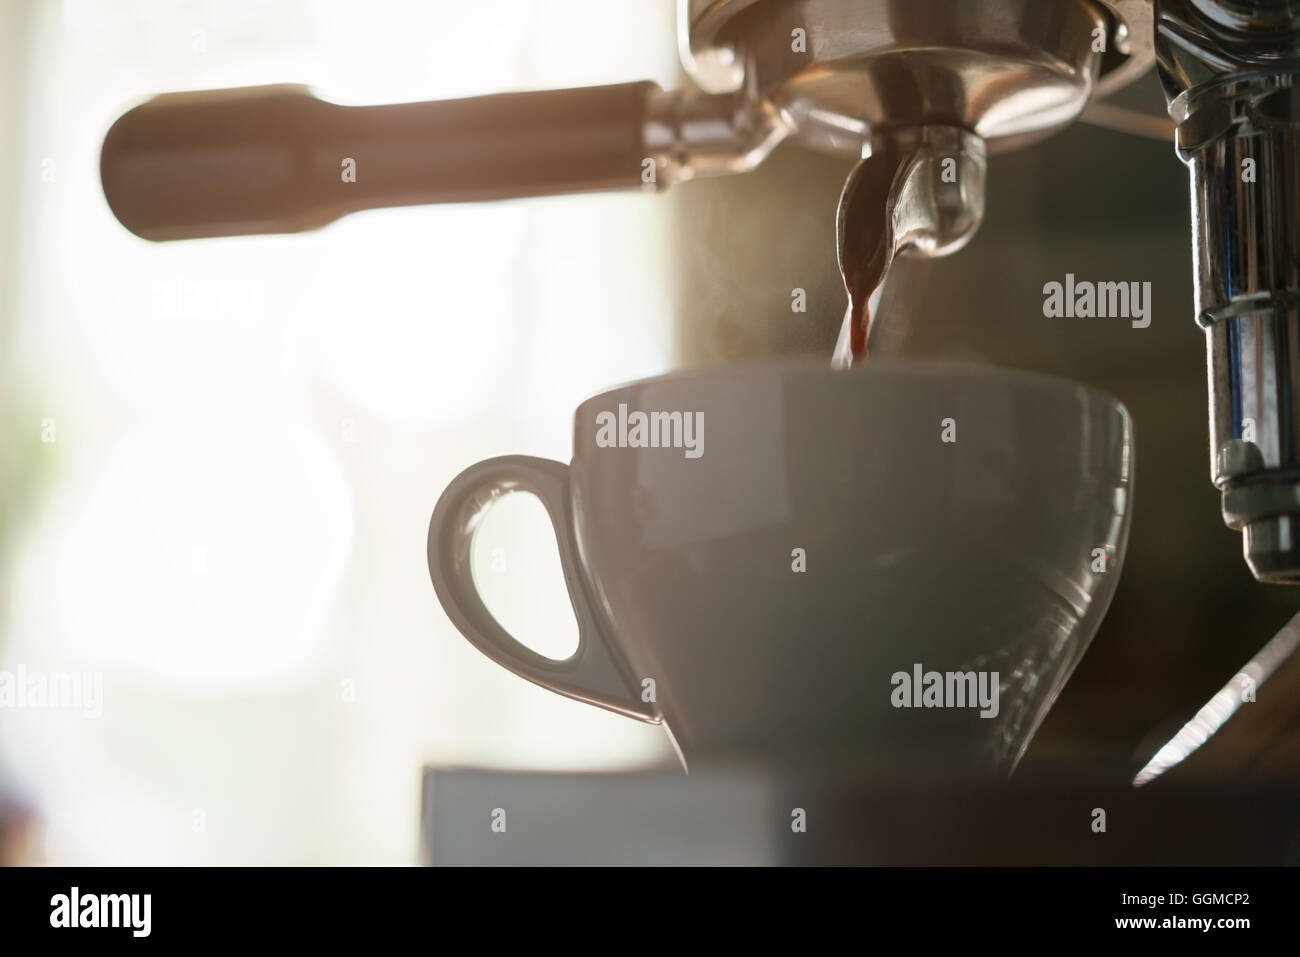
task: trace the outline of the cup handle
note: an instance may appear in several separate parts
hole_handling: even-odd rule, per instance
[[[428,564],[434,588],[447,615],[469,642],[506,669],[551,691],[651,723],[662,720],[652,704],[641,701],[629,668],[605,633],[590,601],[574,535],[570,503],[568,466],[553,460],[524,456],[504,456],[481,461],[459,474],[444,491],[432,514],[428,537]],[[485,606],[472,579],[470,555],[475,530],[493,502],[510,491],[527,491],[542,501],[555,531],[562,568],[578,627],[579,641],[575,654],[564,660],[549,659],[520,643],[499,624]]]

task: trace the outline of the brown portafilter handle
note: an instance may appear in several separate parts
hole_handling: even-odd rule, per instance
[[[321,227],[351,212],[370,208],[489,200],[642,186],[647,104],[660,89],[652,82],[573,89],[500,94],[465,99],[375,106],[342,106],[318,99],[302,86],[272,86],[158,95],[121,116],[106,134],[101,157],[101,177],[107,202],[120,222],[138,236],[152,240],[295,232]]]
[[[1222,515],[1227,526],[1242,531],[1245,561],[1258,581],[1300,585],[1300,5],[1287,0],[1158,0],[1156,49],[1171,117],[1178,125],[1178,154],[1190,170],[1197,321],[1205,333],[1208,358],[1210,452],[1213,481],[1222,493]]]

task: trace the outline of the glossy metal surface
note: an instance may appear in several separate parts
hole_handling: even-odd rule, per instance
[[[671,128],[674,147],[665,182],[754,168],[780,139],[790,136],[817,150],[859,155],[870,151],[872,143],[902,127],[954,126],[989,140],[992,152],[1028,144],[1078,118],[1091,98],[1118,88],[1142,73],[1152,63],[1150,0],[1103,3],[1086,0],[983,0],[979,4],[955,5],[945,0],[682,0],[679,6],[679,38],[683,62],[697,84],[715,97],[670,93],[653,106],[646,142],[659,142]],[[682,123],[681,117],[710,113],[732,117],[730,133],[723,123]],[[1105,52],[1094,49],[1099,31],[1105,38]],[[802,31],[802,46],[794,42],[795,31]]]
[[[474,530],[460,501],[486,501],[510,484],[538,487],[536,460],[495,459],[470,467],[440,500],[430,527],[430,569],[443,605],[469,641],[512,671],[552,690],[623,712],[653,678],[655,720],[662,718],[688,761],[756,759],[768,767],[831,761],[890,771],[919,766],[953,773],[1012,768],[1093,635],[1119,579],[1131,508],[1131,436],[1128,416],[1115,401],[1070,383],[1025,374],[949,364],[876,362],[868,369],[836,372],[813,360],[672,375],[611,390],[578,407],[566,504],[544,487],[584,639],[570,662],[538,662],[536,654],[510,654],[510,642],[463,610],[477,606],[471,583],[451,570]],[[998,714],[985,719],[969,708],[896,708],[891,677],[919,665],[927,671],[997,673],[1000,692]],[[599,446],[597,415],[620,408],[702,415],[702,455],[687,458],[681,448]],[[621,663],[622,680],[592,668],[591,649]],[[955,442],[943,442],[944,419],[952,418]]]
[[[758,18],[754,14],[797,6],[806,12],[805,25],[831,22],[847,26],[846,36],[859,44],[859,53],[868,53],[868,46],[861,43],[865,29],[883,19],[927,21],[938,27],[941,36],[954,30],[969,31],[972,37],[1018,34],[1024,40],[1030,36],[1023,31],[1039,29],[1008,18],[1008,4],[995,2],[926,4],[912,0],[887,3],[835,0],[831,2],[789,4],[781,0],[679,0],[679,42],[686,69],[703,89],[718,92],[736,89],[744,79],[745,55]],[[1143,74],[1153,62],[1150,0],[1100,0],[1093,6],[1103,14],[1108,34],[1107,50],[1099,65],[1096,93],[1103,97]],[[851,58],[817,64],[816,69],[829,73],[851,73],[860,66]],[[1049,40],[1040,43],[1034,60],[1044,62],[1056,53],[1057,45]],[[1038,20],[1057,0],[1040,0],[1024,10]]]
[[[1225,725],[1244,704],[1255,702],[1257,689],[1294,655],[1300,644],[1300,614],[1296,616],[1248,662],[1197,713],[1178,733],[1155,754],[1134,779],[1134,787],[1146,785],[1189,758]]]
[[[1258,580],[1282,583],[1300,583],[1300,48],[1295,27],[1300,26],[1300,10],[1279,29],[1277,17],[1258,18],[1259,32],[1247,34],[1223,28],[1206,10],[1219,5],[1228,20],[1240,12],[1241,3],[1216,4],[1209,0],[1168,0],[1157,5],[1161,75],[1178,130],[1178,150],[1190,169],[1197,319],[1207,340],[1211,476],[1223,493],[1224,522],[1242,531],[1245,559]],[[1279,14],[1286,4],[1255,4]]]
[[[904,253],[929,258],[945,256],[966,246],[978,229],[984,216],[986,160],[984,140],[960,127],[931,126],[888,129],[873,140],[871,153],[856,166],[845,185],[837,211],[837,245],[839,266],[851,302],[834,356],[835,367],[850,367],[857,357],[852,348],[853,324],[859,320],[857,309],[866,308],[873,314],[894,259]]]
[[[815,148],[854,151],[855,143],[844,135],[846,118],[872,131],[895,125],[950,125],[963,127],[988,139],[1001,139],[1060,127],[1076,117],[1090,97],[1102,56],[1093,50],[1094,32],[1108,29],[1102,9],[1088,0],[991,0],[958,8],[946,0],[792,0],[752,4],[730,23],[726,32],[759,92],[793,127],[795,137]]]
[[[1293,0],[1191,0],[1192,5],[1198,12],[1218,26],[1242,33],[1270,33],[1280,28],[1288,28],[1296,13],[1300,13],[1300,5]]]
[[[644,156],[654,161],[656,170],[655,185],[662,186],[704,177],[748,172],[763,162],[775,147],[790,134],[791,129],[769,104],[756,95],[751,88],[728,94],[701,95],[696,91],[660,91],[651,96],[646,105],[641,135]]]

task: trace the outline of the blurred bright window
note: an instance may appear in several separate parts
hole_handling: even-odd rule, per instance
[[[40,707],[6,711],[0,733],[6,762],[33,796],[45,823],[45,859],[52,863],[415,863],[421,766],[432,763],[521,767],[620,767],[658,758],[665,748],[658,731],[557,697],[504,672],[461,640],[437,605],[425,569],[423,538],[439,491],[460,469],[485,456],[516,451],[569,460],[573,406],[603,387],[665,370],[669,359],[668,208],[649,195],[613,194],[358,214],[315,234],[152,245],[131,236],[110,215],[98,183],[98,146],[113,119],[152,92],[302,81],[340,103],[379,103],[649,79],[675,84],[673,4],[596,1],[72,0],[18,4],[14,18],[24,23],[14,176],[13,266],[6,375],[11,377],[23,498],[3,526],[9,538],[0,668],[103,675],[102,715]],[[573,637],[549,528],[539,509],[515,508],[486,524],[477,554],[503,554],[487,592],[504,621],[530,623],[538,649],[563,656]]]

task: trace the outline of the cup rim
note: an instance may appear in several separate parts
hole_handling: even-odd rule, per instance
[[[759,360],[675,370],[655,376],[623,381],[588,397],[575,408],[574,417],[575,426],[590,407],[606,403],[620,393],[640,387],[713,378],[751,378],[774,374],[822,372],[829,376],[862,376],[874,378],[903,378],[914,380],[920,377],[945,380],[986,381],[993,380],[1050,393],[1074,392],[1114,408],[1123,418],[1126,433],[1132,436],[1132,416],[1123,402],[1109,392],[1078,381],[1036,371],[958,360],[891,356],[871,359],[869,363],[852,369],[835,369],[822,357],[804,357],[773,360]]]

